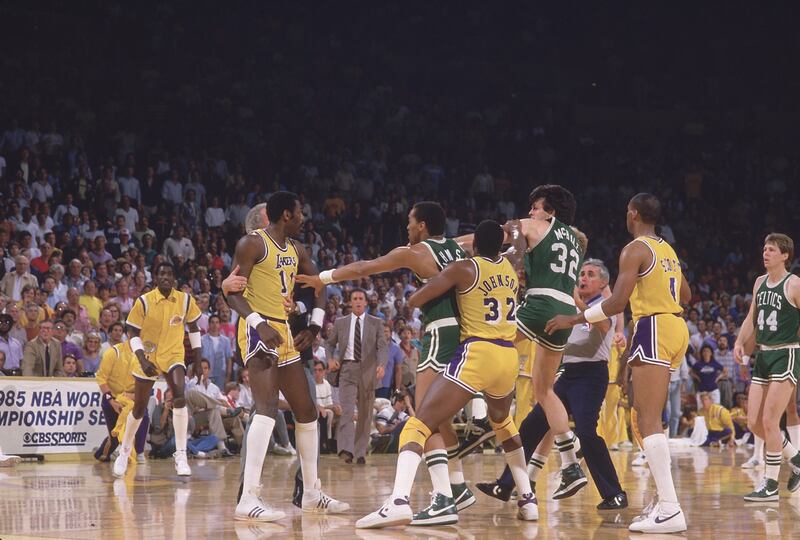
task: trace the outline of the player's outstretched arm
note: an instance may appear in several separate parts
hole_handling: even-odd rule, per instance
[[[299,332],[294,338],[294,345],[299,352],[311,347],[323,324],[325,313],[325,306],[327,302],[327,295],[324,288],[320,291],[318,291],[315,297],[315,305],[313,309],[310,324],[307,328]],[[298,254],[298,270],[301,274],[309,276],[318,276],[318,270],[305,248],[298,243],[294,243],[296,249]]]
[[[454,262],[445,267],[439,274],[432,278],[423,286],[410,296],[408,304],[412,309],[423,306],[430,301],[436,299],[455,287],[459,290],[464,290],[470,287],[476,279],[475,265],[472,260],[468,259]]]
[[[550,334],[557,330],[569,328],[577,324],[581,324],[585,322],[595,323],[622,312],[627,304],[633,291],[640,270],[645,264],[649,265],[652,259],[649,249],[641,242],[630,242],[620,253],[619,272],[614,288],[610,297],[586,311],[573,316],[559,315],[549,320],[545,327],[545,331]],[[593,310],[598,310],[599,318],[595,318]],[[588,312],[591,320],[587,321],[586,314]]]
[[[303,272],[296,277],[296,281],[305,287],[314,288],[318,297],[326,284],[360,279],[373,275],[407,268],[417,272],[420,264],[418,255],[422,254],[413,246],[402,246],[394,249],[385,255],[372,260],[357,261],[347,265],[331,270],[325,271],[320,274]]]

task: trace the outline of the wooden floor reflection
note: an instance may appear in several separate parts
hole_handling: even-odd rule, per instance
[[[519,538],[556,539],[567,538],[615,539],[628,538],[627,524],[649,500],[652,490],[648,469],[629,467],[631,453],[612,453],[632,506],[621,513],[600,513],[594,509],[600,498],[592,485],[567,501],[553,501],[547,494],[553,489],[554,455],[539,486],[540,522],[526,524],[515,519],[513,502],[505,504],[478,494],[479,502],[462,515],[458,526],[361,531],[354,528],[354,520],[375,509],[390,492],[394,471],[394,456],[375,456],[364,466],[345,465],[330,457],[322,457],[321,474],[324,490],[354,506],[348,515],[324,517],[303,514],[289,503],[296,459],[270,456],[265,467],[264,484],[265,499],[286,511],[288,517],[276,524],[254,525],[236,522],[231,518],[238,485],[238,459],[191,463],[194,475],[189,479],[177,478],[171,461],[154,461],[131,469],[125,479],[114,480],[109,464],[83,463],[22,464],[13,469],[0,469],[0,540],[23,538],[108,539],[166,539],[233,538],[244,540],[263,538],[331,539],[336,538],[393,539]],[[783,495],[779,504],[747,506],[740,496],[752,488],[756,476],[737,467],[748,457],[744,451],[693,449],[675,450],[672,463],[678,490],[691,529],[683,535],[664,535],[668,538],[800,538],[800,491],[791,497],[784,491],[786,471],[781,479]],[[465,475],[472,482],[494,478],[503,466],[502,456],[482,455],[465,459]],[[419,469],[413,500],[415,510],[424,507],[430,485],[426,471]]]

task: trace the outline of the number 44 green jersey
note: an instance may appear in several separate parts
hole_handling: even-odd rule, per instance
[[[769,286],[767,275],[758,288],[754,299],[755,305],[755,319],[756,341],[757,345],[775,346],[798,343],[798,329],[800,329],[800,310],[791,301],[785,291],[789,280],[793,274],[789,273],[775,285]]]

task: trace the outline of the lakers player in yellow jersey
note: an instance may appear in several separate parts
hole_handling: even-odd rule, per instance
[[[306,512],[345,512],[350,506],[329,497],[322,492],[317,473],[318,446],[316,405],[311,398],[306,377],[298,351],[310,346],[320,329],[324,315],[325,293],[317,297],[311,324],[293,339],[289,330],[284,304],[294,287],[295,276],[299,273],[317,274],[317,269],[303,246],[291,240],[299,235],[303,222],[301,207],[297,195],[289,192],[275,192],[267,201],[266,210],[269,224],[246,235],[237,242],[233,265],[239,267],[239,274],[248,280],[244,290],[228,294],[228,303],[239,314],[238,343],[242,358],[249,371],[254,403],[253,414],[246,440],[247,452],[244,465],[243,492],[235,511],[235,520],[274,521],[285,516],[284,512],[270,507],[260,497],[262,468],[277,412],[278,392],[283,392],[296,418],[295,437],[302,470],[304,487],[302,510]]]
[[[685,355],[688,344],[688,329],[681,315],[683,311],[681,304],[689,301],[691,294],[689,286],[683,276],[678,258],[673,249],[665,240],[656,235],[655,227],[661,217],[661,204],[653,194],[641,193],[633,197],[628,204],[626,222],[628,231],[634,238],[621,252],[619,263],[619,275],[610,298],[577,315],[553,317],[546,325],[546,332],[552,332],[586,322],[595,323],[622,312],[630,300],[634,326],[628,362],[632,368],[634,397],[634,407],[646,457],[657,488],[658,500],[652,510],[634,519],[629,529],[634,532],[657,533],[679,532],[687,529],[684,514],[678,502],[671,474],[668,441],[662,430],[661,415],[667,396],[671,371],[679,366]]]
[[[126,322],[130,346],[138,361],[132,361],[131,372],[136,381],[134,392],[134,407],[126,422],[126,427],[112,471],[117,476],[123,476],[126,470],[132,443],[145,411],[154,382],[163,374],[173,395],[173,415],[175,434],[176,451],[174,455],[177,474],[181,476],[192,475],[185,452],[188,439],[188,412],[184,395],[186,372],[184,361],[184,328],[188,326],[195,366],[200,364],[200,331],[197,325],[201,312],[191,296],[174,288],[175,274],[173,266],[168,263],[159,263],[154,272],[156,288],[136,299]]]
[[[432,493],[432,499],[444,499],[428,507],[438,509],[425,515],[413,515],[409,502],[412,484],[426,442],[434,430],[466,405],[476,392],[483,391],[488,407],[490,421],[498,440],[502,443],[520,495],[518,517],[525,520],[538,520],[538,509],[528,480],[522,446],[517,429],[509,413],[515,383],[519,369],[517,353],[513,343],[516,335],[515,307],[518,288],[517,274],[511,264],[499,255],[504,236],[503,228],[496,222],[486,220],[475,229],[474,242],[476,257],[451,263],[409,298],[409,306],[418,307],[454,289],[460,316],[460,344],[444,371],[436,376],[416,410],[417,415],[409,419],[400,436],[398,461],[393,492],[380,509],[357,521],[356,528],[377,528],[410,524],[413,518],[415,525],[437,525],[457,522],[458,516],[452,499],[438,492]]]

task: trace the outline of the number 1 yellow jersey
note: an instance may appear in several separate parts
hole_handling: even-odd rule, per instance
[[[515,339],[517,329],[515,314],[518,285],[517,275],[512,266],[505,258],[501,257],[494,261],[487,258],[477,256],[469,259],[475,267],[476,273],[475,281],[467,290],[458,292],[457,299],[460,316],[461,340],[473,337],[488,339],[499,339],[511,342]]]
[[[630,298],[630,303],[632,315],[634,321],[650,315],[671,313],[680,314],[683,310],[679,303],[679,297],[683,275],[678,258],[673,248],[664,239],[645,236],[641,236],[633,240],[644,243],[653,254],[653,261],[649,268],[639,274]]]
[[[277,244],[265,229],[258,229],[250,233],[260,237],[265,247],[265,256],[253,266],[243,296],[248,302],[252,310],[267,317],[281,321],[286,321],[286,312],[283,304],[284,298],[292,293],[298,266],[298,253],[291,239],[286,238],[286,246],[282,247]]]

